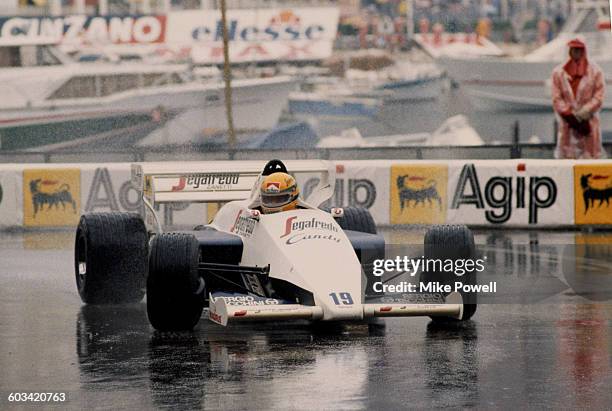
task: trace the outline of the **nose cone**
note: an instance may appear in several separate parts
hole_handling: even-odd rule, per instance
[[[346,243],[343,241],[323,247],[304,259],[296,259],[294,267],[295,274],[303,280],[308,290],[313,293],[316,305],[323,309],[323,320],[358,320],[363,318],[362,300],[361,296],[362,284],[361,266],[347,238]],[[348,243],[348,247],[343,246]]]
[[[313,293],[316,304],[323,308],[323,320],[333,320],[360,319],[364,316],[361,304],[361,265],[349,240],[343,231],[329,214],[318,210],[296,210],[296,212],[284,213],[276,231],[281,234],[274,236],[275,247],[291,262],[292,267],[289,273],[278,273],[284,279]],[[277,276],[272,271],[270,276]]]

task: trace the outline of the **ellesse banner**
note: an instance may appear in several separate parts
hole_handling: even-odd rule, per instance
[[[558,163],[533,160],[517,161],[498,161],[452,162],[449,166],[448,200],[447,223],[455,224],[489,225],[539,226],[550,225],[569,225],[574,223],[573,198],[573,187],[570,183],[573,172],[571,165],[564,166]]]
[[[391,165],[390,176],[390,224],[443,224],[446,220],[448,167],[444,165],[396,165]]]
[[[316,8],[265,8],[250,10],[228,10],[227,23],[230,46],[230,60],[235,63],[250,61],[293,60],[308,60],[323,59],[331,56],[333,43],[336,37],[339,15],[339,8]],[[170,50],[175,46],[189,49],[191,58],[198,63],[219,63],[223,61],[222,33],[221,26],[220,11],[189,10],[168,13],[166,42]]]
[[[612,164],[579,164],[574,166],[575,217],[576,224],[612,224]]]

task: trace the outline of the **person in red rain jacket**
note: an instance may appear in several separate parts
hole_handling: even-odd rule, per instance
[[[599,111],[603,103],[604,97],[605,80],[601,69],[593,62],[588,60],[586,46],[580,39],[574,39],[568,43],[569,49],[569,58],[567,62],[556,67],[552,74],[552,95],[553,107],[556,113],[559,125],[555,157],[575,159],[579,158],[590,159],[602,158],[602,150]]]

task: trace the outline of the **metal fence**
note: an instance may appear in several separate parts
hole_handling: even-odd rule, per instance
[[[0,151],[0,163],[84,163],[163,161],[218,160],[264,160],[273,158],[290,159],[366,160],[371,159],[384,159],[395,160],[399,159],[432,160],[455,159],[509,159],[514,158],[549,159],[553,158],[554,144],[512,144],[477,146],[449,147],[438,146],[406,147],[352,148],[274,149],[244,149],[233,151],[222,149],[217,150],[199,147],[166,148],[162,149],[146,148],[134,148],[117,151],[69,151],[47,152],[25,151]],[[612,153],[612,142],[605,142],[604,147],[608,153]]]

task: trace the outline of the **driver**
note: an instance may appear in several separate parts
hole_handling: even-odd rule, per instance
[[[282,211],[287,211],[296,209],[298,204],[299,190],[296,181],[294,177],[284,172],[276,172],[269,175],[265,176],[260,188],[260,192],[262,211],[265,215]]]

